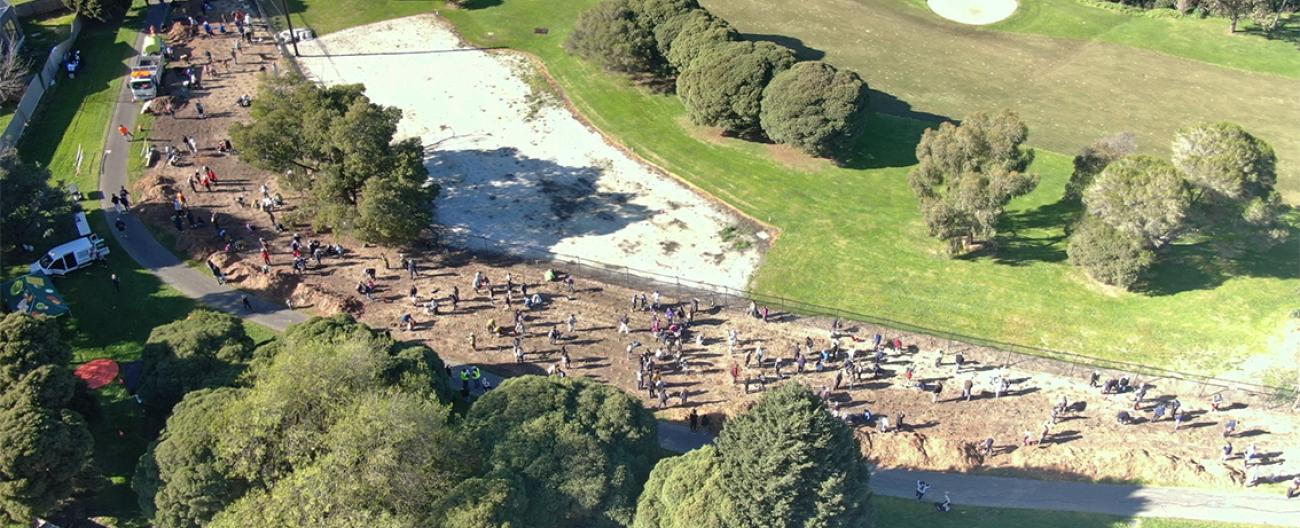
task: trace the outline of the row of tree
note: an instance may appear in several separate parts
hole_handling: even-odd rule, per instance
[[[1294,12],[1298,5],[1292,0],[1105,0],[1109,2],[1145,9],[1171,9],[1183,14],[1194,14],[1220,16],[1228,19],[1230,23],[1230,31],[1235,33],[1241,20],[1248,18],[1266,33],[1275,31],[1283,24],[1283,14]]]
[[[91,466],[93,440],[82,414],[72,409],[75,395],[83,402],[85,397],[84,387],[66,367],[72,358],[72,351],[59,337],[57,328],[52,322],[17,313],[0,318],[0,447],[0,511],[11,523],[30,525],[36,518],[56,512],[75,492],[88,488],[93,484]]]
[[[231,138],[244,160],[261,169],[285,173],[281,182],[302,195],[298,220],[310,222],[316,227],[353,234],[363,241],[399,245],[414,241],[431,225],[433,201],[439,191],[424,165],[424,148],[416,137],[393,142],[402,111],[370,102],[361,84],[324,87],[295,74],[279,77],[267,76],[261,81],[250,124],[236,123],[230,129]]]
[[[710,14],[694,0],[606,0],[582,13],[565,43],[566,49],[611,71],[663,79],[676,78],[675,86],[694,124],[722,128],[727,134],[754,139],[768,139],[793,146],[817,156],[832,156],[861,133],[869,110],[867,85],[856,73],[822,62],[798,62],[790,49],[770,42],[741,41],[739,34],[725,21]]]
[[[1286,239],[1289,231],[1280,218],[1285,208],[1276,189],[1276,157],[1272,147],[1233,123],[1195,125],[1177,132],[1172,145],[1172,162],[1146,155],[1133,155],[1136,145],[1128,135],[1101,139],[1075,157],[1075,168],[1064,199],[1083,202],[1084,214],[1071,233],[1068,251],[1070,259],[1097,281],[1130,289],[1174,242],[1185,237],[1199,237],[1212,243],[1262,248]]]
[[[163,432],[141,459],[132,484],[155,526],[162,528],[273,526],[509,527],[614,526],[861,526],[867,515],[867,471],[851,429],[828,413],[819,398],[794,383],[773,391],[758,406],[725,427],[717,446],[660,461],[655,418],[636,399],[612,387],[582,378],[524,377],[510,380],[477,400],[462,416],[451,409],[446,370],[437,355],[422,345],[406,344],[342,316],[296,325],[274,343],[256,350],[252,365],[236,386],[201,389],[187,394],[175,408]],[[208,341],[199,357],[229,355],[220,342]],[[178,341],[182,328],[169,330],[173,344]]]

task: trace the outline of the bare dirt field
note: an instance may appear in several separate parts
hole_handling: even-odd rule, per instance
[[[425,342],[451,364],[474,363],[505,374],[543,373],[556,366],[572,375],[589,376],[623,388],[655,407],[659,402],[635,386],[640,354],[661,347],[649,332],[651,313],[630,310],[633,294],[650,292],[599,281],[576,270],[572,295],[562,281],[543,281],[548,264],[478,256],[450,248],[406,248],[419,267],[416,277],[401,268],[398,251],[364,246],[351,240],[297,226],[282,234],[269,230],[264,212],[236,206],[236,196],[252,197],[263,183],[277,190],[275,177],[208,148],[233,121],[248,117],[233,99],[253,89],[270,46],[259,46],[194,93],[211,115],[199,120],[182,108],[175,118],[159,117],[147,136],[160,145],[193,134],[204,149],[178,167],[156,166],[136,183],[140,212],[159,233],[169,233],[176,251],[221,265],[234,285],[270,298],[290,299],[296,308],[324,315],[347,312],[376,327],[390,328],[397,337]],[[1300,461],[1293,449],[1300,440],[1296,416],[1250,403],[1226,402],[1224,410],[1212,411],[1203,396],[1173,394],[1154,386],[1137,412],[1129,395],[1104,395],[1080,380],[968,361],[959,371],[951,353],[945,354],[920,337],[885,330],[884,340],[900,339],[902,349],[886,351],[881,375],[828,390],[830,404],[856,422],[867,453],[880,465],[963,471],[986,471],[1057,478],[1132,481],[1191,486],[1240,487],[1246,477],[1241,453],[1256,444],[1259,477],[1267,481],[1300,473]],[[660,416],[683,420],[691,409],[712,417],[713,429],[762,391],[759,385],[732,384],[730,372],[734,364],[741,378],[756,379],[761,372],[775,380],[774,359],[782,358],[788,382],[806,383],[818,390],[833,385],[843,354],[816,373],[816,355],[809,355],[806,373],[796,373],[793,348],[812,338],[816,352],[829,346],[827,323],[773,312],[767,323],[748,315],[745,302],[703,296],[691,330],[703,337],[699,345],[691,335],[685,346],[686,370],[667,360],[658,364],[672,398]],[[347,247],[344,256],[328,258],[299,276],[290,270],[289,240],[295,230],[305,243],[314,239]],[[200,223],[215,218],[249,248],[223,252],[210,225],[175,227],[170,219],[178,191],[186,194],[186,208]],[[543,305],[523,312],[525,334],[492,336],[487,331],[490,320],[509,328],[522,302],[522,285],[543,298]],[[842,346],[864,361],[879,330],[850,322],[843,328]],[[1169,419],[1151,422],[1156,402],[1179,398],[1189,418],[1177,432]],[[184,182],[195,167],[210,164],[221,176],[212,191],[191,191]],[[228,54],[233,40],[213,37],[185,44],[193,57]],[[877,415],[907,415],[902,431],[882,433],[860,419],[867,408]],[[1072,410],[1059,418],[1043,443],[1022,444],[1027,432],[1035,441],[1054,404],[1065,396]],[[373,301],[354,293],[367,268],[375,269],[380,290]],[[1228,420],[1238,421],[1232,458],[1222,461],[1223,427]],[[272,267],[263,273],[256,248],[258,236],[266,239],[272,248]],[[691,305],[690,294],[665,289],[663,305]],[[938,402],[913,386],[920,381],[945,385]],[[479,271],[494,281],[492,291],[474,292],[470,280]],[[973,382],[975,395],[970,403],[957,398],[966,379]],[[617,319],[630,313],[632,335],[619,335]],[[1114,417],[1123,409],[1135,415],[1138,423],[1120,426]],[[987,437],[996,440],[993,456],[985,456],[976,446]],[[418,322],[412,331],[399,328],[396,321],[407,312]],[[1010,381],[1010,392],[994,398],[995,378]],[[725,337],[734,328],[742,342],[732,350]],[[515,336],[525,352],[522,364],[512,354]],[[555,344],[545,334],[554,327],[562,332]],[[633,339],[643,344],[633,355],[626,350]],[[566,369],[559,358],[563,348],[572,359]],[[440,304],[436,316],[426,308],[432,298]],[[767,355],[761,363],[753,356],[760,345]],[[575,332],[566,327],[571,313],[576,319]],[[292,209],[295,197],[286,191],[287,209]],[[453,308],[450,297],[455,290],[461,299]],[[507,274],[515,286],[507,298]],[[368,92],[383,92],[377,81]]]
[[[749,236],[756,232],[751,223],[613,146],[564,107],[529,61],[516,54],[470,49],[434,16],[416,16],[357,27],[298,44],[303,56],[299,61],[308,75],[328,84],[364,83],[373,102],[403,109],[398,138],[419,137],[428,149],[427,168],[443,190],[437,202],[437,221],[457,233],[481,236],[492,241],[532,246],[563,254],[731,287],[744,289],[760,257],[756,244],[739,247],[722,236],[723,229],[739,226]]]

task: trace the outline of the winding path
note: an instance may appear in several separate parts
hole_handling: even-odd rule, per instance
[[[934,486],[926,501],[940,501],[946,491],[957,505],[1098,513],[1129,517],[1171,517],[1206,521],[1243,522],[1300,528],[1300,499],[1288,501],[1280,496],[1193,489],[1147,487],[1035,480],[890,469],[874,471],[871,485],[873,492],[884,496],[914,498],[915,481],[921,478]],[[293,324],[307,320],[309,316],[248,295],[255,310],[248,312],[241,306],[242,292],[231,287],[217,284],[213,277],[189,266],[160,244],[135,215],[123,216],[127,226],[125,237],[114,230],[113,235],[125,252],[150,271],[181,292],[211,307],[280,331]],[[99,187],[105,197],[127,184],[127,159],[135,153],[140,143],[129,143],[115,131],[118,124],[133,128],[139,110],[123,83],[112,119],[107,125],[107,140]],[[670,451],[685,452],[712,442],[712,438],[674,422],[659,421],[659,445]],[[111,204],[105,199],[100,205],[111,224],[115,215]],[[504,380],[490,372],[487,377],[496,386]]]

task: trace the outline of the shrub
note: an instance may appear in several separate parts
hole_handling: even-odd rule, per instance
[[[767,136],[774,141],[791,145],[815,155],[825,156],[849,142],[863,128],[867,109],[867,86],[855,72],[838,69],[824,62],[803,62],[777,74],[763,91],[760,116],[760,123]]]
[[[1097,217],[1086,215],[1073,231],[1070,237],[1067,252],[1070,262],[1080,267],[1093,279],[1103,283],[1128,289],[1138,283],[1144,273],[1156,260],[1155,254],[1141,238],[1112,227]]]
[[[688,19],[682,20],[680,28],[676,30],[676,37],[671,39],[669,44],[661,46],[666,48],[665,57],[669,65],[680,74],[686,70],[698,58],[710,50],[723,44],[740,40],[739,34],[726,21],[706,13],[702,16],[693,15]],[[664,34],[665,42],[669,35]],[[665,33],[672,30],[666,28]]]
[[[564,44],[567,51],[591,61],[610,71],[626,73],[641,73],[654,71],[659,64],[652,30],[638,22],[633,0],[604,0],[581,14]]]
[[[692,121],[700,125],[720,127],[732,134],[750,136],[760,134],[759,116],[763,90],[773,76],[794,64],[795,58],[791,50],[769,42],[734,42],[716,46],[698,58],[678,77],[677,88]]]

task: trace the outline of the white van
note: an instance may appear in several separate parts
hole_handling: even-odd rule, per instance
[[[89,266],[96,262],[105,258],[111,252],[101,237],[91,234],[60,245],[52,249],[30,266],[30,274],[44,274],[50,276],[62,276],[72,271]]]
[[[92,232],[87,218],[84,212],[78,211],[73,215],[74,225],[81,238],[62,244],[52,249],[36,262],[30,265],[30,273],[40,273],[51,276],[62,276],[72,271],[86,267],[103,258],[109,254],[109,249],[104,241]]]

